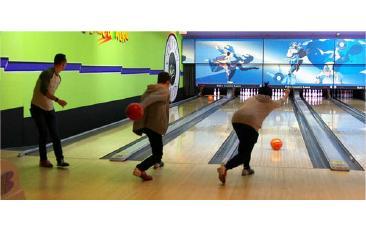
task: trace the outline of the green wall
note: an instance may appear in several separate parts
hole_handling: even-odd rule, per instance
[[[119,66],[130,68],[139,68],[164,69],[164,59],[165,45],[169,32],[128,32],[129,40],[123,44],[115,40],[99,45],[98,41],[99,35],[95,34],[91,35],[78,32],[0,32],[0,57],[8,57],[12,61],[53,62],[53,58],[56,53],[65,53],[69,63],[79,63],[96,66],[100,65]],[[122,75],[118,73],[81,74],[76,71],[65,71],[61,73],[62,81],[56,95],[69,103],[65,109],[55,105],[56,111],[86,106],[141,95],[148,84],[156,83],[156,75],[143,74],[131,75]],[[24,107],[24,117],[30,116],[29,107],[34,86],[40,72],[5,72],[0,68],[0,110],[9,109],[19,107]],[[179,45],[180,55],[182,51],[182,35],[176,34]],[[181,76],[179,87],[183,87],[183,80]]]

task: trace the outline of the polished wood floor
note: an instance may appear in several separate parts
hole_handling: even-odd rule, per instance
[[[337,172],[324,169],[298,168],[268,167],[254,166],[255,175],[248,177],[242,177],[240,167],[229,172],[226,185],[222,186],[218,181],[216,171],[217,165],[191,163],[180,163],[166,162],[165,168],[148,171],[155,179],[149,182],[141,182],[139,178],[132,176],[132,171],[137,162],[111,162],[106,160],[74,158],[70,158],[71,167],[67,169],[47,169],[38,167],[38,158],[33,156],[22,158],[16,158],[16,153],[2,151],[3,158],[15,164],[18,169],[21,187],[24,191],[26,199],[142,199],[270,199],[365,199],[365,171]]]
[[[126,141],[122,142],[117,139],[123,135],[117,130],[112,130],[85,140],[81,143],[69,145],[65,148],[66,160],[72,165],[67,169],[54,169],[38,168],[38,156],[16,157],[18,152],[1,150],[1,158],[13,163],[18,170],[20,181],[20,186],[24,193],[26,199],[273,199],[365,199],[365,171],[338,172],[325,169],[313,169],[304,144],[291,104],[285,106],[275,111],[265,120],[257,143],[253,151],[252,165],[256,172],[253,176],[241,177],[241,167],[228,172],[227,185],[223,186],[218,180],[216,171],[217,165],[209,165],[208,162],[232,129],[230,123],[231,115],[241,103],[238,99],[228,103],[210,117],[206,118],[169,143],[164,148],[164,154],[165,168],[147,171],[154,177],[153,181],[143,183],[139,178],[132,176],[132,171],[138,162],[113,162],[97,159],[103,154],[121,146],[134,138],[125,137]],[[181,107],[182,111],[171,114],[181,116],[208,102],[207,99],[201,99]],[[270,149],[269,140],[274,137],[280,137],[284,143],[283,149],[276,152]],[[55,164],[54,157],[50,155],[50,160]],[[336,114],[346,113],[337,109]],[[327,110],[329,105],[325,103],[323,107]]]
[[[327,100],[323,100],[321,104],[313,107],[317,113],[321,116],[322,119],[334,133],[337,137],[342,143],[349,151],[364,169],[366,169],[366,125],[351,115],[345,112],[331,101]],[[354,100],[348,99],[348,103],[356,102],[361,100]]]

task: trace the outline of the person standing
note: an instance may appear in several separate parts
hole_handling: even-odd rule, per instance
[[[64,158],[59,134],[56,115],[53,104],[54,101],[63,107],[67,105],[67,102],[56,97],[55,93],[61,81],[60,72],[64,70],[67,63],[66,56],[63,54],[56,54],[54,58],[54,66],[46,70],[41,73],[34,88],[30,111],[38,130],[39,137],[38,144],[39,142],[40,167],[52,168],[53,164],[48,160],[46,147],[48,135],[49,132],[53,144],[53,148],[57,162],[57,166],[62,167],[66,167],[70,165],[64,161]]]

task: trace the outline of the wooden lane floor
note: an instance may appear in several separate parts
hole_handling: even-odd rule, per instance
[[[231,120],[233,113],[242,104],[238,98],[227,103],[218,110],[170,142],[164,146],[164,151],[163,160],[170,163],[196,163],[207,164],[208,162],[220,147],[221,145],[229,135],[232,129]]]
[[[263,123],[263,127],[260,131],[258,141],[253,150],[251,165],[255,167],[261,166],[270,167],[282,167],[313,168],[294,113],[291,104],[287,104],[281,108],[277,109],[271,113]],[[220,147],[232,130],[231,119],[234,112],[240,105],[237,99],[229,103],[221,109],[196,125],[168,144],[164,148],[164,156],[162,160],[173,163],[207,163]],[[273,151],[270,145],[270,140],[276,137],[280,138],[284,145],[280,151]]]
[[[305,143],[303,138],[293,109],[292,102],[289,100],[287,104],[273,111],[265,120],[259,132],[259,138],[253,150],[251,161],[251,165],[254,167],[262,166],[269,167],[282,167],[305,168],[313,168]],[[273,138],[280,138],[283,143],[282,148],[278,151],[274,151],[271,147],[270,142]]]
[[[256,172],[253,176],[241,176],[241,168],[232,169],[229,173],[226,185],[222,186],[217,178],[216,165],[207,164],[213,155],[231,130],[231,115],[240,102],[236,100],[227,104],[220,110],[227,113],[226,118],[222,116],[221,119],[210,119],[211,123],[205,123],[194,128],[195,132],[169,149],[169,144],[165,147],[164,156],[165,166],[157,170],[151,169],[147,172],[153,176],[153,181],[143,182],[138,178],[132,176],[132,171],[138,162],[132,161],[116,163],[105,160],[77,158],[70,160],[72,166],[67,169],[47,169],[38,167],[38,157],[17,158],[17,152],[1,150],[1,158],[11,161],[19,170],[21,187],[24,191],[26,199],[360,199],[365,200],[365,171],[338,172],[327,169],[313,169],[302,165],[294,166],[289,166],[279,163],[268,164],[271,158],[267,159],[266,163],[261,164],[257,156],[252,158],[253,166]],[[278,116],[276,112],[285,114],[292,110],[290,104],[274,112],[266,120],[263,125],[262,137],[272,138],[270,131],[271,123],[280,127],[272,130],[273,135],[284,134],[285,127],[294,128],[297,123],[295,116]],[[284,145],[282,150],[287,152],[279,155],[281,159],[285,160],[284,155],[289,156],[290,141],[294,139],[290,134],[296,135],[291,128],[286,138],[282,137]],[[264,150],[269,144],[262,138],[262,144],[259,139],[257,146],[262,146]],[[210,136],[209,130],[218,130],[219,138]],[[204,139],[196,136],[198,132],[205,135]],[[225,126],[217,124],[221,121],[226,122]],[[302,144],[296,148],[307,149]],[[210,148],[205,148],[203,144],[209,144]],[[185,147],[186,143],[191,143],[190,146]],[[186,156],[179,157],[179,153]],[[184,147],[189,151],[183,151]],[[180,149],[173,153],[176,148]],[[260,151],[259,147],[254,149]]]
[[[345,99],[341,99],[341,101],[357,109],[362,112],[366,112],[366,102],[362,100],[358,99],[346,98]]]
[[[328,100],[323,100],[322,104],[313,107],[323,120],[334,133],[343,144],[350,152],[361,165],[366,170],[366,149],[365,145],[366,137],[366,128],[365,124],[355,118],[340,108],[332,102]]]
[[[38,157],[30,156],[26,159],[16,157],[16,153],[5,157],[16,165],[20,174],[20,181],[21,187],[24,191],[26,199],[360,199],[365,200],[365,171],[337,172],[326,169],[264,167],[256,167],[256,173],[252,176],[241,177],[239,170],[230,171],[226,185],[222,186],[218,181],[216,171],[217,165],[184,163],[180,164],[167,162],[165,168],[148,171],[154,176],[154,181],[144,182],[130,174],[137,163],[133,161],[122,163],[111,162],[106,160],[96,160],[74,159],[72,166],[68,169],[47,169],[38,167]]]
[[[122,125],[102,132],[88,137],[67,145],[63,146],[63,150],[66,161],[73,158],[91,158],[96,159],[101,157],[141,137],[135,135],[132,131],[132,127],[133,123],[131,121]],[[170,122],[177,120],[208,104],[207,97],[201,97],[177,106],[170,109]],[[53,151],[48,151],[48,158],[55,158]]]

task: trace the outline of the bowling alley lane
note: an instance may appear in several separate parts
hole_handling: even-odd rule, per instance
[[[88,137],[67,145],[63,147],[65,159],[70,158],[91,158],[96,159],[101,157],[141,137],[135,135],[132,131],[132,120],[122,125],[118,126]],[[170,122],[173,122],[208,104],[207,97],[201,97],[190,101],[186,102],[178,106],[172,107],[170,110]],[[54,158],[54,154],[52,150],[48,154],[49,158]],[[121,108],[121,114],[123,111]]]
[[[163,161],[170,163],[182,163],[207,164],[208,162],[220,147],[221,145],[229,135],[232,130],[231,119],[235,110],[240,107],[241,101],[238,97],[234,100],[230,101],[221,108],[182,134],[166,145],[164,147]]]
[[[362,100],[359,99],[345,98],[344,99],[340,99],[341,101],[358,110],[365,113],[366,111],[366,104],[365,104],[366,102]]]
[[[366,129],[365,124],[358,120],[348,113],[343,110],[332,102],[328,100],[323,100],[321,104],[317,105],[313,105],[313,107],[327,125],[361,165],[364,168],[366,168],[366,149],[365,145],[366,137]]]
[[[291,104],[287,104],[281,108],[274,111],[270,114],[264,122],[257,143],[254,148],[251,163],[254,167],[258,166],[275,167],[286,167],[313,168],[304,142]],[[235,99],[234,101],[230,102],[221,109],[196,125],[164,147],[164,160],[168,162],[181,163],[208,163],[212,157],[220,147],[232,130],[231,122],[231,118],[234,112],[240,105],[239,99]],[[273,151],[270,145],[270,140],[276,137],[280,138],[283,142],[283,148],[279,151]]]
[[[272,167],[295,168],[313,168],[308,152],[297,121],[293,108],[291,100],[290,100],[283,106],[273,111],[264,121],[260,130],[258,140],[253,150],[251,160],[251,166],[256,167]],[[271,149],[270,141],[274,138],[279,138],[283,143],[282,147],[278,152]]]

